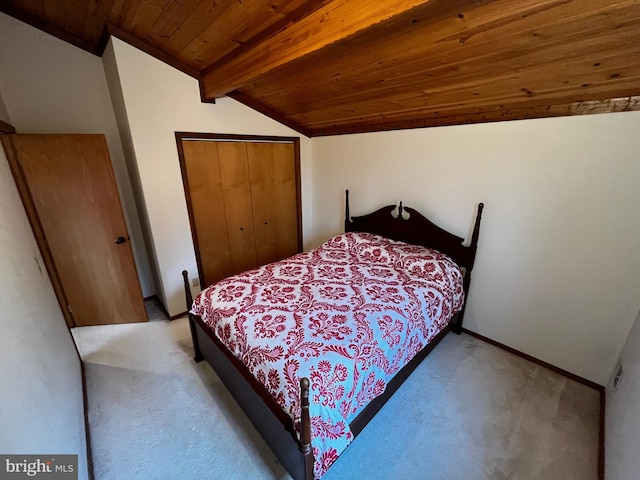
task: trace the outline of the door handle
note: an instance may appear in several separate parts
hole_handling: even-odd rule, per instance
[[[113,242],[116,244],[121,244],[125,242],[127,240],[124,237],[120,236]]]

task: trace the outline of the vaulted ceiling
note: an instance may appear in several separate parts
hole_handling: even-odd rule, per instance
[[[228,95],[309,136],[630,110],[640,110],[640,0],[183,0],[1,0],[0,10],[100,56],[110,33],[199,79],[203,102]]]

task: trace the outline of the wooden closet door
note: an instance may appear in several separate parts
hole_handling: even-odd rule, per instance
[[[138,279],[105,139],[103,135],[9,135],[2,139],[9,160],[37,239],[66,318],[75,326],[138,322],[147,320]]]
[[[236,137],[230,140],[221,140],[219,136],[177,133],[182,173],[201,282],[203,288],[224,278],[293,255],[301,250],[298,156],[295,139],[289,142],[260,141],[257,137],[246,139]]]
[[[256,257],[250,186],[245,143],[196,140],[183,140],[182,145],[183,157],[190,202],[192,227],[198,251],[200,273],[202,277],[203,288],[224,278],[255,267]]]
[[[185,163],[192,215],[193,229],[199,257],[203,287],[216,282],[233,274],[231,249],[227,232],[227,224],[224,203],[224,198],[218,153],[218,143],[210,141],[183,141],[182,146]]]
[[[277,218],[278,258],[285,258],[299,252],[301,248],[300,225],[298,197],[298,179],[296,173],[295,150],[293,144],[273,143],[275,199]]]
[[[251,190],[246,145],[240,142],[216,142],[218,147],[218,156],[222,186],[224,211],[227,224],[227,233],[230,246],[233,275],[256,267],[256,252],[251,195]]]
[[[257,264],[262,265],[288,257],[299,251],[298,238],[298,217],[294,145],[290,143],[246,143],[249,166]]]

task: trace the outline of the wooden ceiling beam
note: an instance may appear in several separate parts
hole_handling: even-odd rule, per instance
[[[309,97],[316,107],[325,98],[335,105],[346,98],[349,103],[366,93],[367,98],[380,99],[383,91],[421,91],[439,85],[447,86],[460,83],[462,78],[490,81],[496,76],[520,72],[526,68],[538,68],[544,65],[549,69],[542,77],[562,75],[568,61],[583,58],[585,63],[578,71],[589,74],[600,60],[610,66],[610,55],[637,50],[639,36],[637,26],[640,13],[637,8],[613,12],[607,11],[608,15],[589,21],[575,21],[571,13],[581,12],[585,6],[570,4],[540,25],[540,20],[526,11],[514,19],[501,9],[498,22],[500,26],[475,36],[465,31],[467,21],[452,15],[441,23],[408,30],[409,21],[405,21],[402,29],[395,30],[386,35],[378,29],[370,29],[366,34],[304,58],[261,78],[248,87],[254,97],[270,102],[275,101],[291,93],[292,87],[303,86],[303,91],[294,93],[296,106],[307,112]],[[495,17],[491,12],[489,4],[465,16],[477,23]],[[389,40],[383,48],[377,43],[376,39],[383,36]],[[403,38],[420,38],[420,42],[407,43]],[[462,43],[454,39],[462,37],[474,37]],[[471,30],[478,31],[478,25],[471,25]],[[275,78],[280,78],[280,83],[275,87]]]
[[[312,11],[307,15],[294,21],[275,34],[259,42],[254,42],[247,48],[241,48],[229,58],[215,64],[203,72],[201,89],[205,98],[210,99],[222,96],[283,65],[371,27],[372,26],[406,12],[415,7],[429,2],[431,0],[397,0],[393,2],[371,2],[371,0],[333,0]]]

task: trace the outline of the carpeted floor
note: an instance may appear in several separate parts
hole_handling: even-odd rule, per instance
[[[469,336],[448,334],[332,467],[324,479],[439,479],[446,480],[519,479],[597,480],[599,408],[598,392]],[[90,430],[96,480],[211,479],[286,479],[290,478],[207,363],[194,364],[187,319],[77,328],[72,331],[85,364],[89,407]]]

